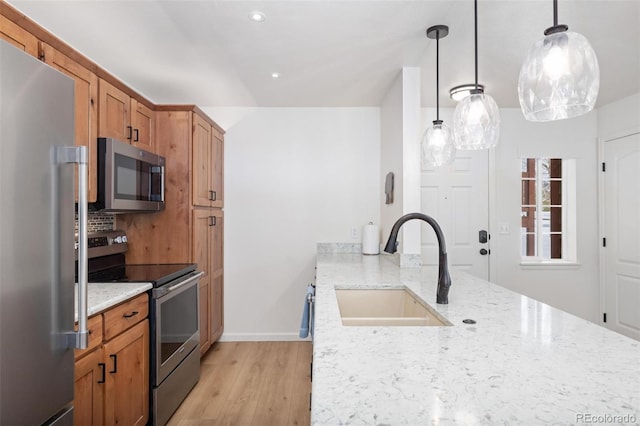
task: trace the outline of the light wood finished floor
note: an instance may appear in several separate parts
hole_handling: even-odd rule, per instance
[[[310,386],[310,365],[312,353],[312,346],[310,342],[217,342],[202,359],[200,380],[170,420],[168,426],[196,426],[215,425],[262,426],[310,425],[309,401]]]

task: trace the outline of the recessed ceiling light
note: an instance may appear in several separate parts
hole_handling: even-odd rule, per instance
[[[465,84],[454,87],[450,90],[450,97],[455,101],[460,101],[470,95],[472,91],[476,89],[476,84]],[[481,93],[484,91],[484,87],[482,84],[478,84],[477,88]]]
[[[271,75],[272,78],[277,79],[281,76],[281,74],[277,72],[273,72]]]
[[[249,14],[249,19],[255,22],[261,22],[265,21],[266,17],[266,15],[262,12],[258,11],[254,11]]]

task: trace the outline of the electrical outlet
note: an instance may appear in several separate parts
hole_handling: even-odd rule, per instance
[[[352,227],[351,230],[351,239],[353,240],[357,240],[358,236],[358,231],[357,227]]]
[[[499,233],[502,234],[506,235],[510,234],[510,230],[509,223],[504,223],[504,222],[499,224]]]

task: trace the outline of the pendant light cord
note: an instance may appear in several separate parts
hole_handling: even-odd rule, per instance
[[[477,20],[477,0],[475,0],[474,3],[474,29],[475,51],[475,89],[477,92],[478,88],[478,47]]]
[[[558,9],[557,0],[553,0],[553,14],[554,24],[553,22],[554,27],[558,26]]]
[[[437,117],[436,118],[438,122],[439,120],[439,37],[439,30],[436,34],[436,101],[437,109],[436,113]]]

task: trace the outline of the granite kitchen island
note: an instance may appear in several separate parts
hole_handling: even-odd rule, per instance
[[[602,423],[638,424],[640,420],[640,342],[499,286],[454,270],[448,305],[436,305],[437,267],[399,268],[390,255],[370,256],[347,254],[318,253],[317,259],[311,425],[381,425],[502,424],[516,425]],[[406,286],[454,325],[437,327],[417,326],[342,326],[335,288],[400,288]],[[464,324],[465,319],[475,320],[476,324]]]

